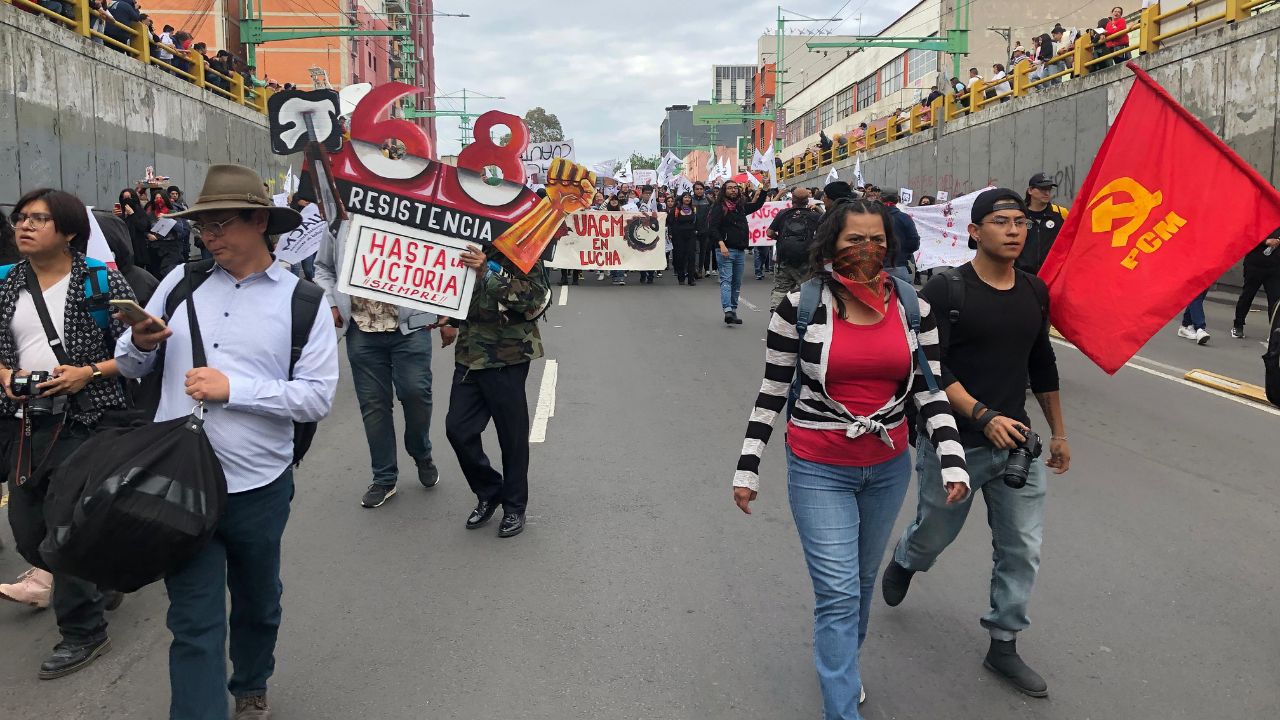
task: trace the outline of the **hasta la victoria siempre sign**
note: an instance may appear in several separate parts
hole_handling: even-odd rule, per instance
[[[474,125],[475,141],[461,151],[457,168],[431,159],[435,151],[422,129],[407,120],[388,117],[398,99],[425,91],[404,83],[391,83],[370,90],[351,113],[349,141],[332,153],[314,137],[307,147],[309,161],[319,166],[315,175],[331,191],[318,193],[328,222],[342,221],[337,233],[346,240],[339,287],[350,294],[464,319],[476,276],[460,264],[460,252],[474,243],[492,254],[502,253],[523,272],[529,272],[561,231],[566,215],[588,207],[594,192],[595,174],[566,159],[553,160],[546,181],[547,195],[544,199],[525,186],[525,168],[521,157],[528,143],[529,131],[520,118],[493,110],[480,116]],[[501,147],[492,140],[491,129],[505,125],[512,139]],[[315,126],[294,117],[295,126]],[[317,105],[317,112],[327,112],[328,106]]]

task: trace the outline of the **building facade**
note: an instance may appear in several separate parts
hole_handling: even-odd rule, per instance
[[[736,148],[737,138],[750,135],[750,126],[746,123],[711,125],[702,125],[693,123],[693,107],[688,105],[674,105],[666,108],[666,113],[659,130],[659,155],[670,151],[680,157],[695,149],[704,149],[713,143]],[[712,101],[698,101],[697,105],[709,105]]]
[[[753,81],[757,68],[753,65],[713,65],[712,103],[730,103],[740,105],[751,105],[754,101]]]

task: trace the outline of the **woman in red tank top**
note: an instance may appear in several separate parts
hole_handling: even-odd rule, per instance
[[[919,409],[920,425],[937,447],[948,447],[943,464],[959,471],[946,476],[949,503],[966,497],[968,490],[963,454],[953,455],[959,436],[944,392],[929,389],[918,366],[917,341],[929,362],[937,361],[936,323],[908,283],[895,284],[884,270],[884,259],[893,252],[892,224],[881,204],[858,200],[838,204],[830,210],[816,233],[812,270],[821,287],[820,298],[802,338],[797,325],[797,306],[804,291],[795,291],[779,305],[769,329],[766,377],[752,416],[734,484],[736,504],[747,513],[758,488],[759,460],[774,419],[787,402],[781,379],[799,373],[801,391],[787,423],[789,499],[816,596],[814,646],[827,720],[860,720],[858,705],[865,697],[859,667],[859,650],[866,633],[873,589],[888,540],[910,481],[912,466],[905,408],[910,401]],[[911,331],[906,308],[920,305],[920,339]]]

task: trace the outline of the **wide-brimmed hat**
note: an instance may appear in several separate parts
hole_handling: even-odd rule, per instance
[[[262,178],[251,168],[233,164],[219,164],[210,167],[198,199],[188,210],[167,215],[174,218],[189,217],[208,212],[228,210],[268,210],[269,216],[266,232],[270,235],[277,235],[291,231],[301,225],[301,215],[291,208],[276,206],[266,193]]]

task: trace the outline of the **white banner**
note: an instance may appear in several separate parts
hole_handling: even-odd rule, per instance
[[[787,201],[771,201],[765,203],[760,210],[748,216],[750,247],[759,247],[772,246],[776,244],[776,240],[768,236],[767,231],[772,222],[780,212],[792,204]]]
[[[545,183],[551,162],[557,158],[562,158],[572,161],[576,161],[575,149],[573,140],[564,140],[538,143],[530,143],[521,157],[526,176],[531,178],[536,175],[539,183]]]
[[[584,211],[571,214],[564,220],[568,234],[558,240],[552,260],[547,263],[548,267],[567,269],[621,270],[655,271],[664,269],[666,264],[665,249],[665,213],[654,216],[640,213],[599,211]]]
[[[319,250],[324,235],[326,224],[320,213],[318,204],[312,203],[301,209],[302,223],[297,229],[278,237],[275,253],[276,258],[295,265],[309,257]]]
[[[909,207],[901,204],[899,208],[913,219],[921,239],[920,249],[915,255],[917,270],[924,270],[940,267],[958,267],[973,259],[977,251],[969,248],[967,227],[970,221],[973,204],[981,190],[958,197],[951,201],[933,205]]]
[[[339,289],[347,294],[462,319],[467,316],[477,274],[461,263],[461,253],[471,242],[358,214],[353,214],[343,230],[347,236],[346,249],[339,281]]]
[[[634,169],[633,174],[634,180],[633,184],[637,187],[641,187],[645,185],[656,185],[657,181],[657,171],[653,169]]]

